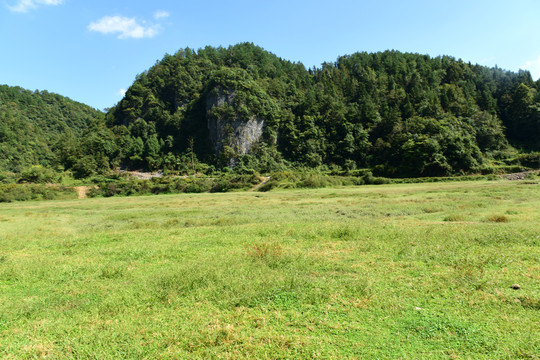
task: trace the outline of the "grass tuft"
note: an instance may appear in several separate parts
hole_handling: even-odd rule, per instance
[[[248,256],[252,259],[256,261],[261,261],[271,267],[275,267],[283,255],[283,250],[282,246],[278,243],[271,241],[265,241],[263,242],[257,243],[246,246],[246,252]]]
[[[490,222],[501,223],[505,223],[509,221],[509,219],[507,216],[503,215],[492,215],[488,217],[488,221]]]
[[[461,222],[465,221],[466,217],[461,214],[454,214],[444,217],[443,221],[448,222]]]

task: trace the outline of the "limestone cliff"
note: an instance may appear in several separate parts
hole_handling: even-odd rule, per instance
[[[232,147],[239,156],[248,153],[253,145],[261,138],[265,124],[265,120],[252,115],[248,115],[237,112],[238,104],[235,104],[235,90],[219,88],[208,94],[206,102],[207,116],[207,121],[210,139],[216,153],[219,153],[226,146]]]

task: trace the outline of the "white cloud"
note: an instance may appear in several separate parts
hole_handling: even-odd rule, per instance
[[[166,18],[170,16],[170,13],[166,11],[162,10],[159,10],[154,13],[154,19],[158,20],[161,19]]]
[[[122,88],[122,89],[119,90],[118,94],[123,97],[124,97],[125,94],[127,90]]]
[[[532,60],[528,61],[522,66],[521,65],[521,69],[528,70],[530,71],[533,78],[535,79],[539,79],[540,77],[540,55],[536,60]]]
[[[12,6],[8,6],[8,7],[11,11],[18,12],[27,12],[31,10],[36,8],[41,5],[49,5],[54,6],[59,5],[63,3],[63,0],[19,0],[16,4]]]
[[[158,26],[145,26],[144,23],[140,24],[135,18],[130,18],[119,16],[106,16],[88,25],[88,30],[99,32],[105,34],[118,34],[118,39],[136,38],[136,39],[153,37],[158,34]]]

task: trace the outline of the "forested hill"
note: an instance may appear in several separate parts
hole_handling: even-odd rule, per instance
[[[201,161],[224,165],[236,158],[247,166],[265,168],[282,161],[312,166],[335,164],[346,168],[363,167],[377,168],[380,173],[408,176],[448,174],[473,171],[488,160],[507,157],[508,143],[521,148],[538,148],[540,132],[540,83],[533,81],[529,72],[523,71],[516,73],[471,64],[449,57],[432,58],[428,56],[390,51],[379,53],[358,53],[338,58],[335,63],[324,63],[321,68],[307,69],[301,64],[284,60],[252,44],[246,43],[226,48],[183,49],[174,55],[167,55],[147,71],[139,75],[122,100],[107,116],[108,124],[130,144],[124,158],[134,166],[158,167],[171,166],[172,155],[194,151]],[[221,143],[212,138],[208,127],[216,119],[231,125],[229,131],[239,133],[237,122],[264,118],[264,129],[259,141],[251,147],[250,155],[242,155],[239,144],[233,137],[222,134]],[[208,100],[221,97],[216,103]]]
[[[392,51],[377,53],[358,53],[338,58],[334,63],[325,63],[319,68],[307,69],[301,64],[284,60],[249,42],[225,48],[206,47],[197,51],[187,48],[169,55],[138,76],[121,101],[77,141],[58,141],[58,136],[50,136],[57,144],[52,156],[35,158],[53,160],[81,177],[118,167],[149,170],[164,169],[181,171],[229,167],[267,171],[294,166],[331,166],[345,169],[370,168],[382,176],[436,176],[475,172],[506,161],[521,151],[538,150],[540,133],[540,82],[534,82],[529,72],[521,71],[517,73],[470,64],[450,57],[436,57]],[[84,121],[74,123],[73,136],[81,133],[90,119],[100,115],[89,109],[76,114],[88,114]],[[20,110],[21,103],[6,105],[2,99],[4,106]],[[35,101],[47,94],[28,94]],[[21,144],[21,134],[13,137]]]
[[[59,164],[60,160],[58,157],[64,144],[77,143],[92,121],[104,118],[102,113],[86,105],[71,100],[65,97],[45,91],[35,92],[25,90],[19,87],[12,87],[5,85],[0,85],[0,170],[19,171],[30,165],[41,165],[47,167],[52,167]]]

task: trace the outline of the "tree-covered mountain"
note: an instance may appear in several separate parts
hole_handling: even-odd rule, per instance
[[[60,163],[61,148],[70,143],[77,143],[87,130],[90,124],[103,118],[102,113],[86,105],[71,100],[65,97],[45,91],[30,91],[17,87],[12,87],[5,85],[0,85],[0,170],[19,171],[30,165],[41,165],[47,167],[53,167]]]
[[[107,123],[125,142],[123,158],[133,166],[160,167],[173,165],[168,159],[193,150],[202,161],[220,165],[227,165],[232,160],[264,168],[281,161],[312,166],[335,164],[348,168],[371,167],[389,175],[440,175],[472,171],[488,159],[504,157],[510,143],[518,147],[537,148],[540,134],[540,83],[534,82],[527,71],[516,73],[471,64],[449,57],[432,58],[428,56],[390,51],[379,53],[358,53],[338,58],[335,63],[325,63],[319,68],[307,69],[301,64],[284,60],[252,44],[246,43],[224,48],[184,49],[173,55],[167,55],[147,71],[139,75],[122,100],[107,116]],[[265,120],[262,132],[250,146],[250,154],[246,155],[235,136],[227,136],[227,125],[230,132],[241,133],[237,124],[255,119]],[[221,137],[216,144],[212,123],[221,119]]]
[[[85,176],[119,166],[129,168],[184,170],[205,164],[219,168],[230,166],[266,171],[287,166],[339,166],[346,169],[369,168],[388,176],[433,176],[472,172],[508,157],[515,149],[538,150],[540,131],[540,82],[534,82],[529,72],[521,71],[517,73],[470,64],[447,56],[434,58],[424,55],[388,51],[377,53],[357,53],[339,58],[333,63],[325,63],[319,68],[306,69],[302,64],[284,60],[248,42],[225,48],[206,47],[197,51],[187,48],[169,55],[138,76],[121,101],[106,114],[104,121],[97,121],[80,137],[68,136],[69,141],[57,141],[53,151],[56,161],[79,176]],[[86,130],[79,124],[72,133],[77,136]]]

